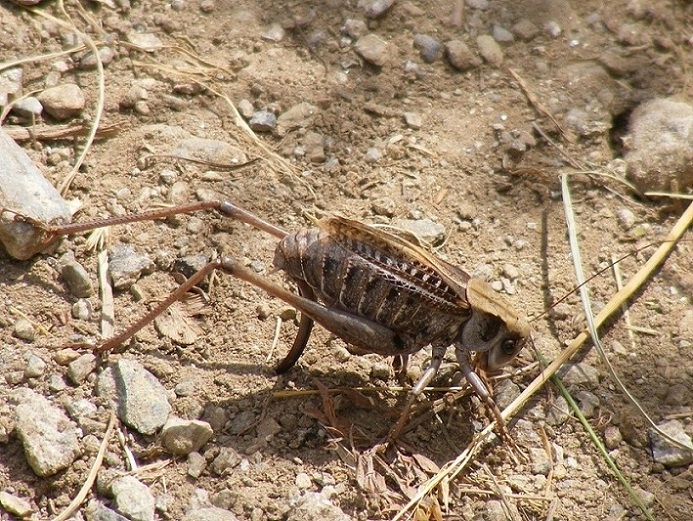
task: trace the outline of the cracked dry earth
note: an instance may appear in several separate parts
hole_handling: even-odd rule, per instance
[[[170,2],[65,2],[73,27],[56,3],[0,3],[0,60],[37,57],[2,73],[3,104],[29,96],[5,116],[3,127],[55,187],[61,185],[85,146],[87,137],[49,134],[65,124],[90,127],[99,114],[99,75],[94,54],[80,43],[96,43],[104,68],[102,128],[64,197],[81,207],[72,220],[84,221],[214,198],[230,199],[287,231],[309,226],[312,218],[338,214],[376,225],[392,226],[418,234],[445,260],[486,281],[532,321],[535,349],[551,360],[585,327],[580,304],[575,296],[542,313],[575,286],[558,175],[572,170],[571,183],[585,268],[590,274],[639,249],[619,266],[625,281],[637,271],[675,222],[686,204],[640,192],[691,190],[691,93],[693,5],[684,1],[350,1],[174,0]],[[317,327],[298,365],[280,377],[273,371],[297,334],[296,312],[255,287],[220,273],[116,351],[99,358],[73,344],[100,341],[104,303],[99,286],[99,253],[88,249],[87,233],[77,233],[27,260],[0,258],[0,519],[53,519],[76,497],[96,460],[115,396],[120,404],[98,477],[72,519],[253,519],[393,519],[420,485],[456,457],[492,416],[470,393],[452,400],[445,391],[426,392],[395,453],[370,460],[368,451],[396,422],[407,399],[388,360],[377,355],[355,356],[341,340]],[[414,519],[532,519],[593,520],[644,519],[556,390],[547,386],[522,409],[510,426],[517,453],[498,441],[488,445],[460,475],[425,498]],[[684,240],[628,306],[629,317],[611,320],[602,332],[607,354],[624,383],[657,424],[668,424],[685,443],[693,432],[693,333],[691,244]],[[107,244],[114,287],[114,327],[119,332],[179,286],[174,264],[194,269],[219,254],[233,256],[256,273],[285,285],[272,265],[275,238],[209,211],[111,227]],[[584,348],[564,380],[615,461],[655,519],[693,519],[690,452],[659,454],[643,418],[611,381],[597,354]],[[524,350],[493,388],[499,405],[506,405],[539,373],[532,348]],[[618,291],[610,271],[589,282],[597,308]],[[451,352],[434,384],[442,389],[462,382]],[[406,375],[414,380],[426,366],[431,351],[422,350],[411,359]],[[625,175],[637,185],[635,190],[619,182]]]

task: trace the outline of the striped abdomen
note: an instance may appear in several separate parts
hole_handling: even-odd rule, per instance
[[[305,281],[315,292],[324,305],[346,311],[373,321],[407,337],[409,340],[403,350],[412,352],[427,344],[450,344],[459,328],[471,315],[470,308],[460,306],[460,296],[453,291],[431,267],[391,252],[385,253],[369,242],[369,237],[337,236],[321,228],[310,228],[293,233],[284,238],[277,246],[274,264],[294,279]],[[377,346],[359,346],[374,351]]]

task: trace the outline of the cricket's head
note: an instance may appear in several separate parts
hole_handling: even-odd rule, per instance
[[[473,278],[467,281],[466,296],[472,311],[470,319],[462,325],[457,341],[466,349],[479,353],[478,363],[481,369],[491,372],[495,371],[512,361],[523,348],[530,336],[531,330],[529,323],[515,311],[509,303],[482,281]]]

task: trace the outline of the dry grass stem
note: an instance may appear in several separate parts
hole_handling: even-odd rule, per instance
[[[55,521],[65,521],[71,518],[73,514],[77,511],[86,498],[94,483],[103,461],[110,437],[116,421],[116,413],[112,411],[110,415],[108,425],[96,456],[95,460],[83,485],[78,493],[65,510],[52,520]]]

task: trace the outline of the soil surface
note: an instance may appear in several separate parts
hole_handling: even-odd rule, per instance
[[[531,321],[535,348],[550,360],[585,327],[581,304],[574,294],[545,315],[545,309],[575,287],[559,181],[560,173],[581,171],[570,178],[585,268],[591,275],[619,257],[664,238],[682,209],[668,200],[644,200],[620,182],[628,116],[642,101],[690,93],[692,7],[687,1],[398,1],[378,16],[372,10],[387,2],[349,1],[175,0],[171,3],[118,1],[66,5],[75,26],[114,53],[105,68],[102,124],[117,124],[117,131],[96,139],[65,197],[82,202],[74,221],[84,221],[217,197],[232,201],[287,231],[311,226],[312,219],[337,214],[371,224],[403,227],[401,219],[417,221],[433,234],[437,256],[487,280]],[[147,326],[77,385],[55,357],[60,348],[86,340],[99,342],[101,301],[98,293],[86,299],[93,311],[87,319],[72,317],[76,297],[59,274],[58,259],[72,252],[97,287],[97,254],[88,250],[82,233],[27,261],[0,258],[1,399],[7,437],[0,442],[0,488],[31,503],[35,519],[50,519],[75,497],[95,459],[95,443],[86,444],[72,466],[50,477],[36,477],[12,428],[11,393],[26,386],[61,407],[82,398],[98,405],[97,421],[83,432],[100,441],[110,412],[95,390],[98,375],[108,363],[123,358],[137,360],[166,387],[175,417],[208,421],[215,434],[199,451],[208,464],[227,448],[239,455],[239,466],[221,473],[208,466],[197,476],[189,475],[191,460],[165,451],[156,435],[145,436],[120,424],[121,440],[112,437],[102,471],[128,470],[125,446],[140,466],[168,462],[137,474],[157,499],[157,519],[181,519],[189,510],[212,504],[233,511],[239,519],[296,519],[291,502],[308,491],[319,492],[352,519],[392,519],[415,489],[456,456],[493,417],[475,396],[446,400],[446,392],[427,392],[394,454],[385,454],[364,478],[368,452],[396,422],[407,399],[386,357],[351,355],[342,341],[317,326],[298,365],[280,377],[273,372],[297,333],[297,322],[287,305],[251,285],[221,273],[203,290],[209,302],[201,307],[189,299],[170,314],[173,325]],[[518,449],[496,442],[487,447],[464,472],[424,502],[415,519],[643,519],[576,419],[555,414],[559,392],[546,386],[509,427]],[[684,241],[628,307],[630,330],[621,316],[602,332],[607,354],[627,388],[658,423],[675,416],[692,435],[693,362],[691,342],[692,246]],[[275,237],[209,211],[110,228],[109,245],[128,244],[154,264],[134,285],[114,292],[115,330],[120,331],[178,287],[171,268],[178,257],[232,255],[256,273],[290,287],[273,267]],[[599,436],[608,434],[609,452],[656,519],[693,519],[691,469],[654,463],[646,423],[616,388],[596,353],[586,349],[577,361],[597,370],[597,378],[578,380],[572,387]],[[56,53],[81,41],[69,27],[5,1],[1,5],[0,55],[6,60]],[[24,64],[24,93],[43,89],[49,82],[78,84],[87,99],[83,112],[68,122],[92,122],[98,110],[99,73],[84,60],[89,49]],[[79,138],[24,141],[22,146],[56,187],[62,182],[86,142]],[[505,370],[521,389],[540,372],[531,345]],[[618,290],[611,270],[589,282],[595,305],[602,305]],[[451,349],[435,386],[459,385],[460,375]],[[622,278],[628,281],[654,249],[648,247],[620,263]],[[179,143],[196,136],[228,144],[217,156],[199,142],[178,154]],[[267,129],[254,119],[255,139],[237,122],[232,104],[246,117],[266,118]],[[24,316],[37,329],[34,342],[18,338],[15,325]],[[422,350],[409,361],[408,377],[425,369],[431,350]],[[31,354],[47,363],[41,375],[22,376]],[[112,499],[95,486],[90,496],[113,508]],[[66,21],[55,4],[38,5],[38,9]],[[222,168],[231,158],[237,162],[254,161],[241,169]],[[172,154],[195,155],[208,163],[171,158]],[[321,400],[317,389],[346,389]],[[176,327],[189,327],[190,341],[182,341]],[[12,114],[4,124],[32,125]],[[45,114],[40,124],[59,123]],[[513,389],[506,380],[495,389]]]

